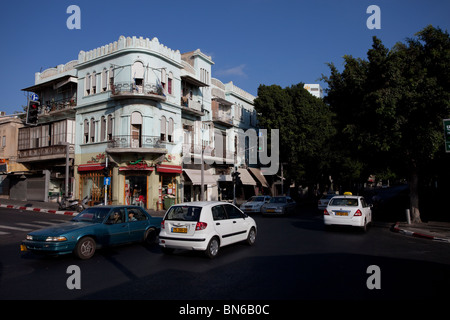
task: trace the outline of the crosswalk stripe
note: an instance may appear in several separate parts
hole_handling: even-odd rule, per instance
[[[0,228],[9,229],[19,231],[31,231],[31,229],[20,228],[11,226],[0,225]]]
[[[11,233],[7,232],[0,231],[0,235],[7,235]]]
[[[56,225],[67,221],[55,220],[54,221],[56,222],[42,221],[33,221],[33,223],[41,224],[46,225],[53,226],[51,225]]]
[[[23,223],[16,223],[16,225],[18,225],[26,227],[38,228],[42,228],[43,227],[35,224]]]

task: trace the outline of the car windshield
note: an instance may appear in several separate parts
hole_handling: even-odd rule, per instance
[[[75,217],[71,220],[80,222],[82,221],[85,222],[99,223],[103,222],[104,219],[110,210],[110,208],[104,207],[90,207],[80,213]]]
[[[249,202],[264,202],[264,197],[260,196],[253,196],[255,197],[251,197],[248,201]]]
[[[329,205],[332,206],[358,206],[358,199],[354,198],[334,198],[330,201]]]
[[[169,210],[166,215],[165,220],[189,221],[199,221],[200,214],[202,209],[202,207],[189,206],[172,206]]]
[[[286,203],[286,198],[284,197],[274,197],[268,202],[271,203]]]

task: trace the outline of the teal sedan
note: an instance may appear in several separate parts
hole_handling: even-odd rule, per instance
[[[159,234],[162,218],[158,217],[153,217],[145,210],[138,206],[132,206],[97,206],[88,208],[80,213],[69,222],[56,226],[35,231],[27,234],[26,239],[22,241],[21,247],[21,251],[26,251],[56,255],[74,253],[79,259],[88,259],[92,257],[97,249],[107,246],[111,246],[135,242],[144,242],[148,244],[155,244]]]

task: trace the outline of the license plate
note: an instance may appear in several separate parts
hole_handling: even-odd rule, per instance
[[[344,212],[338,211],[335,213],[335,215],[340,216],[348,216],[348,212]]]
[[[267,209],[267,212],[275,212],[275,209]]]
[[[172,228],[172,232],[175,233],[187,233],[187,228]]]

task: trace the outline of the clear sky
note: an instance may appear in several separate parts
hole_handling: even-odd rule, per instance
[[[256,96],[258,86],[276,84],[286,87],[300,82],[317,83],[322,74],[330,75],[326,62],[333,62],[338,68],[342,68],[344,54],[364,58],[372,43],[372,36],[378,36],[388,48],[412,36],[429,24],[450,31],[450,0],[429,0],[425,1],[409,0],[340,0],[303,1],[299,0],[145,0],[100,1],[90,0],[44,0],[32,1],[10,0],[3,1],[0,10],[0,110],[9,114],[22,110],[21,106],[26,104],[26,95],[20,90],[34,84],[34,73],[76,59],[80,50],[87,51],[115,41],[122,35],[149,38],[157,37],[162,44],[181,53],[199,49],[212,57],[214,64],[211,75],[225,83],[229,81]],[[373,14],[365,12],[370,5],[377,5],[380,9],[381,29],[368,29],[365,22]],[[66,23],[71,14],[65,13],[70,5],[77,5],[80,9],[80,29],[68,30]]]

